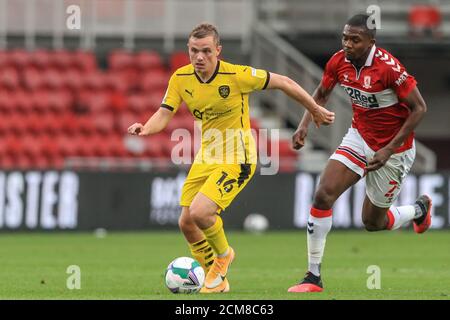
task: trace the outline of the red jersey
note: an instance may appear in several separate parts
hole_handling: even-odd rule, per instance
[[[415,78],[407,73],[404,67],[398,60],[385,50],[374,45],[371,50],[365,64],[358,70],[350,61],[346,59],[343,50],[336,53],[331,57],[326,66],[321,83],[324,88],[331,89],[339,82],[349,96],[351,101],[353,110],[352,127],[356,128],[370,148],[376,151],[387,145],[396,135],[411,111],[405,103],[401,102],[417,85]],[[414,136],[413,131],[395,152],[402,152],[412,147]]]

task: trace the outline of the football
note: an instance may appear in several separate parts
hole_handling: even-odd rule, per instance
[[[261,233],[265,232],[268,228],[269,226],[269,222],[267,218],[265,216],[258,213],[253,213],[251,214],[250,214],[245,218],[243,226],[245,231],[246,231],[254,233]]]
[[[205,273],[199,262],[189,257],[179,257],[172,261],[168,266],[165,273],[165,283],[168,289],[173,293],[183,293],[187,294],[196,293],[200,291],[203,286],[205,278]]]

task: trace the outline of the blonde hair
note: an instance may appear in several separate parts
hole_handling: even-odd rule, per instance
[[[219,34],[216,27],[214,25],[207,23],[202,23],[198,25],[190,32],[189,38],[193,37],[199,39],[204,38],[208,36],[213,36],[214,41],[216,45],[216,46],[220,45],[220,39]]]

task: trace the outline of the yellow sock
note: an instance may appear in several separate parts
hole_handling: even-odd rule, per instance
[[[226,253],[229,247],[224,231],[223,226],[223,222],[220,216],[217,216],[216,221],[213,226],[209,227],[208,229],[202,230],[208,242],[211,246],[217,255],[222,255]]]
[[[197,260],[201,265],[205,271],[205,273],[207,273],[213,263],[214,259],[214,253],[212,247],[211,247],[206,239],[203,239],[199,241],[194,243],[189,243],[189,245],[191,253],[195,260]]]

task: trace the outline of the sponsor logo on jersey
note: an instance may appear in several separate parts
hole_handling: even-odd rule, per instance
[[[344,82],[350,82],[348,79],[348,75],[346,72],[344,75]]]
[[[407,79],[408,75],[408,74],[405,70],[395,82],[397,86],[399,86]]]
[[[350,97],[352,101],[353,104],[363,107],[368,108],[376,108],[380,107],[375,94],[373,94],[358,90],[358,89],[346,86],[343,86],[345,90]]]
[[[203,112],[199,111],[198,109],[194,109],[193,114],[197,119],[202,120],[203,118]]]
[[[206,108],[203,112],[197,109],[194,109],[193,114],[197,119],[201,120],[205,120],[207,121],[216,119],[220,118],[229,114],[232,110],[230,109],[227,110],[222,112],[218,111],[213,111],[213,108]]]

